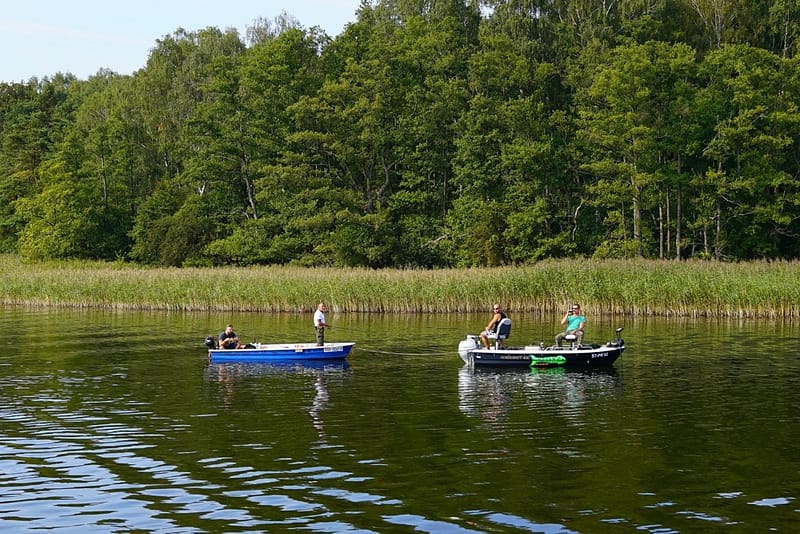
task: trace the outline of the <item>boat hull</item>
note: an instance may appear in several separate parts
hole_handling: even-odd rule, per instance
[[[475,366],[512,367],[591,367],[610,366],[619,358],[624,350],[624,346],[602,346],[598,347],[568,349],[548,348],[543,349],[537,348],[475,349],[468,353],[468,362]]]
[[[256,343],[242,349],[208,349],[208,358],[211,363],[232,362],[272,362],[295,361],[343,360],[348,357],[355,343],[351,342],[344,343],[325,343],[323,347],[312,343],[266,344]]]
[[[625,343],[619,335],[623,328],[617,328],[617,340],[602,345],[596,344],[571,345],[562,347],[557,346],[531,345],[522,347],[486,348],[480,346],[477,335],[468,335],[466,339],[459,343],[458,352],[463,361],[473,367],[577,367],[586,368],[610,366],[620,357],[625,348]]]

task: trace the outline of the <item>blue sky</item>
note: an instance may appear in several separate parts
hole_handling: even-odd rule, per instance
[[[360,0],[70,0],[22,0],[13,2],[5,2],[0,13],[0,82],[22,82],[34,77],[42,78],[60,72],[69,72],[84,80],[104,67],[121,74],[130,74],[143,66],[157,39],[173,33],[179,26],[191,32],[211,26],[224,30],[231,27],[236,28],[244,40],[246,29],[258,17],[272,19],[284,12],[295,17],[303,27],[321,26],[330,36],[337,36],[346,24],[355,20]]]

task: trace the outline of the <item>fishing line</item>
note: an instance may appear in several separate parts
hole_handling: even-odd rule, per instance
[[[540,344],[541,346],[544,342],[544,321],[542,320],[540,320]]]
[[[431,352],[420,353],[398,352],[386,351],[375,349],[371,349],[367,347],[360,346],[356,346],[358,351],[363,351],[373,353],[392,355],[405,356],[441,356],[450,355],[454,352],[443,352],[439,353]]]
[[[326,328],[329,328],[335,330],[357,331],[361,331],[361,329],[360,329],[341,326],[337,325],[330,325]]]
[[[452,355],[454,351],[444,352],[427,352],[423,353],[401,352],[388,351],[370,348],[356,343],[354,348],[360,351],[372,353],[381,354],[400,356],[445,356]],[[337,330],[349,331],[363,333],[363,329],[359,328],[354,328],[336,325],[330,325],[331,334]],[[440,329],[447,330],[444,326]]]

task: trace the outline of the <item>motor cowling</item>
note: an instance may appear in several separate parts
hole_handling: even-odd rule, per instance
[[[476,338],[477,336],[472,335],[468,335],[466,339],[463,340],[459,343],[458,350],[459,355],[465,363],[470,363],[470,354],[472,350],[478,348],[478,344]]]
[[[204,341],[205,346],[209,349],[215,349],[217,348],[216,339],[214,336],[207,336]]]

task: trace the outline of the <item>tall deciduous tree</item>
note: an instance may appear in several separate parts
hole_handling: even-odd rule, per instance
[[[547,257],[634,255],[665,258],[800,257],[797,238],[800,233],[800,130],[798,126],[797,1],[780,0],[364,0],[353,23],[333,40],[317,28],[306,30],[289,15],[255,21],[244,44],[235,31],[210,28],[190,32],[180,29],[156,42],[144,68],[127,77],[104,71],[82,82],[67,74],[25,84],[0,84],[0,252],[17,248],[27,257],[129,257],[137,261],[173,265],[208,263],[398,266],[494,265],[531,262]]]
[[[762,49],[739,45],[724,47],[708,56],[702,65],[707,82],[702,95],[706,108],[714,108],[713,136],[704,147],[704,155],[711,161],[705,174],[706,181],[696,181],[704,208],[699,214],[707,222],[713,223],[713,238],[710,252],[715,258],[765,256],[770,257],[781,253],[781,233],[796,231],[797,207],[800,200],[798,182],[787,171],[787,158],[796,142],[800,116],[796,102],[798,90],[794,64]]]
[[[609,233],[598,252],[604,255],[634,254],[642,257],[650,246],[645,240],[653,238],[643,219],[643,210],[655,206],[659,175],[663,175],[664,151],[659,144],[669,133],[668,125],[674,121],[669,103],[675,99],[676,87],[682,87],[686,72],[694,64],[694,53],[681,45],[670,46],[657,41],[644,44],[620,47],[614,50],[608,63],[597,72],[579,109],[582,127],[579,134],[588,148],[588,159],[582,166],[598,179],[589,189],[592,204],[605,209]]]
[[[215,238],[232,231],[231,225],[240,222],[248,206],[253,206],[252,181],[249,174],[248,155],[241,143],[239,125],[242,115],[237,101],[238,59],[244,51],[244,46],[234,29],[223,33],[213,27],[193,33],[180,30],[160,41],[149,57],[142,87],[148,91],[150,107],[145,127],[155,140],[163,171],[162,180],[176,182],[166,190],[180,191],[182,202],[177,212],[160,208],[161,217],[151,218],[159,208],[147,206],[137,216],[132,235],[136,241],[133,251],[134,258],[154,260],[153,250],[161,250],[159,261],[177,265],[202,259],[204,246]],[[193,233],[185,230],[180,239],[167,241],[153,229],[165,227],[165,222],[193,220],[204,231]],[[144,242],[153,239],[157,242]]]
[[[278,262],[291,261],[293,255],[312,251],[303,246],[296,246],[296,237],[303,241],[314,236],[295,236],[287,240],[285,235],[291,231],[288,213],[303,187],[312,188],[316,182],[309,176],[307,181],[295,181],[294,177],[305,172],[305,167],[283,171],[277,167],[283,164],[291,148],[287,140],[293,130],[291,109],[302,97],[316,93],[325,78],[320,53],[330,39],[320,31],[293,28],[251,47],[241,62],[237,112],[240,128],[235,132],[229,133],[227,137],[239,140],[241,147],[250,155],[246,161],[252,184],[252,216],[242,222],[230,233],[209,246],[209,251],[218,261],[253,262]],[[283,250],[280,244],[290,242],[289,251]]]
[[[64,130],[64,137],[45,162],[38,167],[42,170],[41,191],[19,202],[20,213],[25,217],[26,225],[20,234],[19,251],[25,257],[37,258],[58,257],[74,257],[112,259],[125,256],[129,246],[127,234],[130,228],[132,198],[127,170],[130,166],[129,154],[121,148],[125,144],[124,133],[119,128],[122,124],[117,118],[117,105],[123,100],[117,96],[122,79],[107,71],[102,71],[85,82],[75,86],[80,93],[81,103],[75,112],[74,119]]]
[[[73,75],[58,74],[43,80],[33,79],[26,83],[0,84],[0,251],[7,252],[15,249],[18,235],[26,221],[15,209],[15,201],[30,198],[41,192],[42,187],[39,167],[57,147],[63,138],[64,131],[72,122],[72,114],[79,103],[78,93],[82,84]]]
[[[797,53],[798,39],[800,36],[800,2],[797,0],[775,0],[769,8],[769,12],[770,34],[775,38],[775,44],[774,48],[784,58],[792,57]]]

